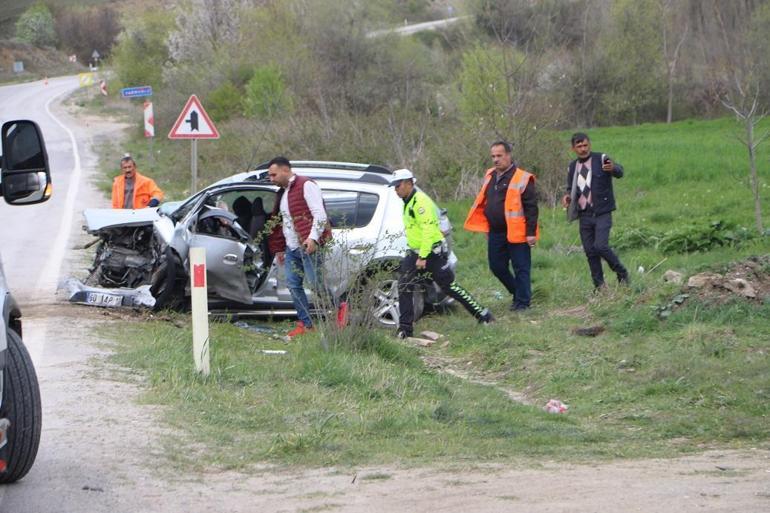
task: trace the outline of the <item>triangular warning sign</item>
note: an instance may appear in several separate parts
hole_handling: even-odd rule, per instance
[[[168,136],[169,139],[218,139],[219,135],[218,131],[202,106],[196,95],[192,94],[188,100],[180,115],[174,124]]]

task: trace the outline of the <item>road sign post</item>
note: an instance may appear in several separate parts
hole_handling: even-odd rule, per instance
[[[139,86],[137,87],[130,87],[121,89],[121,97],[126,98],[130,98],[152,96],[152,86]]]
[[[196,95],[191,95],[168,135],[169,139],[191,139],[191,187],[190,194],[197,192],[197,139],[218,139],[219,135],[218,131],[201,104]]]
[[[193,338],[193,349],[196,371],[208,377],[210,371],[210,342],[209,335],[206,272],[206,253],[204,247],[193,247],[189,249],[190,265],[191,289],[192,328]]]

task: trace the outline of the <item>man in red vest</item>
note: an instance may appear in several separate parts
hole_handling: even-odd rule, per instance
[[[129,209],[138,209],[158,206],[163,197],[163,192],[152,179],[141,174],[137,170],[135,161],[129,154],[125,154],[121,161],[121,174],[114,179],[112,190],[112,207],[116,209],[126,208]]]
[[[511,144],[505,141],[497,141],[490,146],[490,154],[494,166],[486,171],[483,185],[470,210],[464,226],[467,230],[487,233],[488,246],[488,263],[491,271],[513,296],[511,307],[514,311],[525,310],[530,307],[531,295],[530,271],[531,267],[531,249],[539,239],[537,197],[535,189],[535,175],[517,167],[513,161]],[[509,268],[509,263],[513,269],[513,275]]]
[[[317,298],[330,300],[331,296],[324,284],[322,274],[323,254],[320,248],[331,239],[331,228],[323,202],[321,190],[313,180],[293,173],[290,162],[287,158],[280,156],[271,160],[268,164],[268,175],[272,183],[281,187],[273,213],[281,215],[281,223],[273,229],[268,241],[270,251],[285,268],[287,284],[299,319],[295,328],[287,334],[290,338],[304,334],[313,329],[313,322],[310,316],[310,308],[303,284],[306,278]],[[343,326],[345,319],[347,305],[342,303],[337,314],[338,325]]]

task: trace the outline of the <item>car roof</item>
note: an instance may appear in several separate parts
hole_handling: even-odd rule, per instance
[[[301,175],[319,179],[360,182],[387,185],[391,182],[392,171],[384,166],[366,164],[326,161],[291,161],[293,171]],[[269,183],[267,176],[267,162],[259,165],[253,170],[236,174],[213,183],[210,187],[243,182]]]

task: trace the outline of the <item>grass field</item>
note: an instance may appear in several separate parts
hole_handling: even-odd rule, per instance
[[[116,338],[116,361],[146,376],[146,402],[164,405],[168,421],[188,434],[189,447],[204,447],[214,464],[235,468],[258,462],[316,465],[389,462],[407,464],[434,462],[446,464],[519,458],[582,459],[673,455],[715,446],[767,447],[770,436],[770,297],[749,301],[735,296],[713,301],[692,296],[663,321],[655,313],[681,291],[680,287],[662,282],[661,275],[670,268],[688,275],[708,269],[721,270],[732,261],[770,253],[770,239],[755,234],[745,151],[734,137],[738,130],[731,119],[592,130],[594,149],[609,154],[626,167],[626,177],[614,182],[619,208],[614,217],[613,236],[624,264],[633,272],[631,287],[612,286],[605,293],[594,295],[575,224],[566,224],[563,210],[541,208],[542,239],[533,254],[534,308],[523,316],[507,311],[510,299],[487,269],[484,238],[460,229],[470,201],[447,205],[455,227],[456,251],[460,259],[458,279],[497,315],[499,323],[481,329],[465,312],[426,315],[416,327],[445,334],[449,343],[419,349],[405,346],[382,333],[372,333],[361,351],[341,348],[324,352],[316,335],[290,345],[222,323],[212,326],[213,373],[207,381],[193,374],[189,331],[161,321],[122,325],[109,333]],[[759,147],[765,223],[770,223],[769,146]],[[675,251],[689,234],[695,241],[714,240],[714,246],[702,252]],[[566,415],[545,414],[540,407],[553,397],[571,406]],[[594,339],[573,335],[573,328],[600,325],[606,330]],[[494,385],[480,385],[439,371],[446,368]],[[501,389],[523,393],[531,405],[514,403]],[[287,355],[265,355],[260,349],[288,349]],[[708,231],[712,221],[722,221],[728,229]]]

